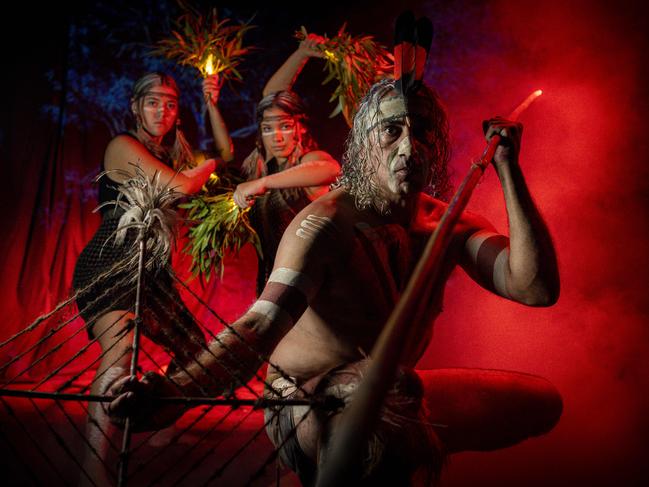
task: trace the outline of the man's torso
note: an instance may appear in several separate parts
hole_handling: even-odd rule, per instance
[[[304,380],[324,372],[342,363],[359,360],[370,354],[374,343],[407,284],[428,237],[436,226],[446,207],[444,203],[426,196],[418,202],[417,215],[409,225],[403,225],[388,217],[379,215],[373,210],[359,210],[354,207],[353,198],[340,190],[336,190],[308,207],[297,218],[308,219],[310,214],[319,212],[315,205],[333,205],[336,211],[326,230],[333,234],[330,252],[336,254],[329,257],[321,286],[303,315],[277,346],[271,357],[271,361],[296,378]],[[456,263],[467,225],[459,224],[443,269],[442,282],[446,280]],[[432,322],[441,309],[443,286],[429,304],[427,318]],[[421,338],[427,342],[429,336]]]

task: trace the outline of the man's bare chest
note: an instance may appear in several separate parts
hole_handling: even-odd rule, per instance
[[[395,224],[373,225],[363,222],[359,222],[354,225],[354,246],[351,256],[351,262],[358,271],[358,277],[363,280],[364,285],[381,295],[385,301],[394,304],[406,285],[415,263],[418,244],[403,226]]]

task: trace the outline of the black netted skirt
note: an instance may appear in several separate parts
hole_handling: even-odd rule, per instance
[[[86,323],[89,338],[94,338],[92,327],[96,319],[111,311],[134,311],[135,307],[137,281],[133,277],[133,270],[116,270],[124,260],[131,258],[137,250],[133,245],[136,235],[136,229],[130,230],[123,244],[118,246],[114,244],[114,233],[121,214],[106,213],[98,230],[79,256],[74,270],[73,285],[80,314]],[[182,355],[188,358],[202,349],[205,344],[204,335],[173,284],[173,279],[164,266],[156,270],[145,272],[141,306],[143,325],[142,331],[144,335],[176,356]]]
[[[73,278],[73,287],[77,295],[76,299],[80,314],[87,323],[110,311],[133,309],[135,302],[135,282],[129,282],[129,275],[125,272],[119,272],[115,270],[121,263],[133,255],[134,231],[130,231],[123,245],[114,245],[114,234],[121,214],[115,215],[111,212],[105,215],[99,228],[91,240],[82,251],[75,266]]]

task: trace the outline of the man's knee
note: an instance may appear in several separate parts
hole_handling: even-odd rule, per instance
[[[543,435],[552,430],[558,422],[562,413],[563,405],[562,399],[556,387],[546,379],[536,376],[524,374],[512,374],[510,391],[502,390],[502,400],[495,402],[501,404],[502,410],[498,413],[494,413],[496,418],[500,417],[502,428],[501,435],[495,434],[493,438],[497,440],[499,435],[503,446],[493,445],[497,448],[514,445],[528,438]],[[497,420],[494,425],[498,424]]]
[[[420,372],[426,386],[426,396],[431,422],[445,426],[437,430],[450,453],[469,450],[487,451],[510,446],[531,437],[548,433],[557,423],[562,413],[562,399],[556,388],[548,380],[529,374],[497,370],[475,369],[439,369]]]

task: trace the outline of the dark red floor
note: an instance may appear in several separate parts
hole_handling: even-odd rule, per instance
[[[174,427],[154,434],[141,433],[133,436],[131,447],[133,451],[129,465],[128,485],[153,485],[158,486],[185,485],[189,486],[208,485],[237,486],[242,485],[268,486],[275,484],[278,475],[276,463],[271,457],[273,449],[263,430],[263,413],[248,406],[238,408],[197,406],[185,414]],[[75,401],[57,401],[46,399],[5,398],[0,399],[0,457],[4,465],[1,485],[75,485],[81,472],[79,463],[84,450],[83,434],[86,414],[81,402]],[[280,471],[281,485],[298,485],[290,472]],[[242,399],[255,397],[250,391],[242,390],[237,393]],[[261,384],[253,381],[250,385],[257,394],[262,390]],[[29,388],[29,384],[20,384],[18,388]]]

